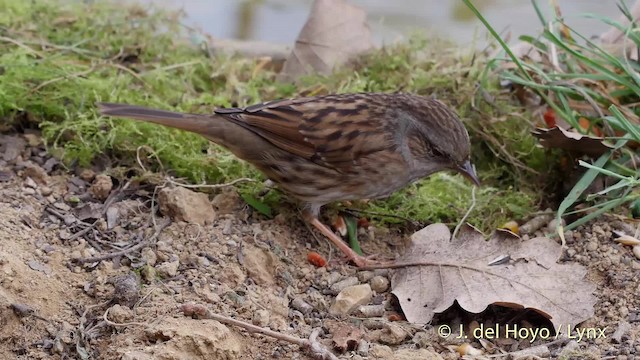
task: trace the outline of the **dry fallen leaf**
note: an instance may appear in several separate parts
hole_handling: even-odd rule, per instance
[[[292,80],[302,75],[314,72],[325,74],[331,73],[335,67],[344,64],[373,47],[371,32],[366,22],[366,15],[365,11],[355,6],[348,4],[343,0],[315,0],[308,18],[296,41],[291,53],[285,62],[280,78],[284,80]]]
[[[599,156],[612,148],[612,146],[605,144],[601,138],[581,134],[574,131],[565,130],[559,127],[555,127],[550,129],[540,128],[535,129],[532,134],[539,139],[542,145],[549,148],[558,148],[592,156]]]
[[[556,262],[561,252],[561,246],[551,239],[540,237],[525,241],[511,237],[497,236],[486,242],[482,235],[468,227],[463,230],[458,238],[451,241],[449,229],[443,224],[433,224],[412,235],[412,244],[405,254],[396,262],[401,263],[421,264],[396,270],[392,278],[392,291],[398,298],[407,320],[413,323],[428,323],[434,315],[448,309],[456,300],[463,309],[473,313],[480,313],[490,304],[535,310],[550,320],[559,332],[566,332],[568,325],[575,325],[591,317],[596,299],[593,295],[595,285],[585,280],[586,269],[578,264],[560,264]],[[510,261],[495,263],[495,259],[506,255]]]

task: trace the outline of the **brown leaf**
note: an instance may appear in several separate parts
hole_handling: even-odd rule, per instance
[[[458,238],[451,241],[449,229],[443,224],[433,224],[412,235],[412,243],[406,254],[399,259],[397,263],[412,263],[421,265],[403,268],[395,272],[392,278],[393,293],[397,296],[408,321],[415,323],[428,323],[436,313],[443,312],[457,301],[462,308],[472,313],[480,313],[490,304],[508,305],[534,310],[550,319],[558,331],[566,331],[568,325],[575,325],[592,316],[596,298],[592,295],[596,285],[584,280],[586,269],[578,264],[560,264],[556,262],[561,252],[561,246],[551,239],[540,237],[525,241],[510,237],[498,236],[486,242],[481,234],[469,228],[464,229]],[[495,259],[506,255],[510,258],[508,262],[498,262],[490,266]]]
[[[543,146],[551,148],[560,148],[562,149],[592,156],[599,156],[613,148],[612,146],[607,144],[600,138],[587,135],[583,135],[574,131],[565,130],[559,127],[555,127],[550,129],[538,128],[532,132],[533,136],[537,137]]]
[[[348,4],[343,0],[315,0],[308,18],[296,41],[291,53],[287,59],[280,75],[281,80],[292,80],[302,75],[315,72],[323,74],[330,74],[337,66],[342,65],[372,48],[371,32],[366,22],[366,15],[365,11],[355,6]]]

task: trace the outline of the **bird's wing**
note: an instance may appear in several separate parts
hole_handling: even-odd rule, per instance
[[[351,94],[274,101],[255,105],[245,108],[217,109],[216,113],[239,125],[251,130],[282,150],[314,162],[320,165],[341,171],[351,166],[363,157],[393,146],[393,140],[387,128],[390,124],[386,121],[384,104],[369,95]]]

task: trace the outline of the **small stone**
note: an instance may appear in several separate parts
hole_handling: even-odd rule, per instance
[[[301,312],[302,314],[307,315],[312,312],[313,308],[313,306],[309,304],[301,298],[297,297],[293,299],[291,303],[291,307]]]
[[[232,234],[232,226],[233,224],[231,219],[226,219],[223,225],[222,234],[224,235],[228,235]]]
[[[389,281],[386,277],[378,276],[374,276],[370,281],[370,285],[373,291],[377,293],[382,293],[388,290],[390,282]]]
[[[372,297],[372,291],[370,285],[366,284],[362,285],[356,285],[345,288],[337,295],[334,303],[329,310],[332,315],[347,315],[359,306],[369,303]]]
[[[143,261],[147,264],[151,266],[155,265],[157,260],[157,256],[154,250],[148,247],[141,252],[141,257]]]
[[[38,185],[37,184],[31,177],[27,177],[24,182],[24,185],[28,187],[33,189],[37,188]]]
[[[114,206],[110,206],[106,211],[106,215],[107,229],[112,229],[117,225],[119,218],[119,211],[118,207]]]
[[[158,200],[161,212],[165,215],[169,216],[176,221],[184,221],[188,223],[192,223],[203,225],[214,221],[215,213],[207,195],[203,193],[198,193],[182,187],[165,188],[160,191],[158,196]]]
[[[140,290],[140,285],[138,279],[134,274],[130,273],[131,274],[123,275],[118,277],[113,281],[114,285],[114,291],[112,301],[116,304],[120,304],[129,308],[133,307],[139,298]]]
[[[367,357],[369,352],[369,343],[365,340],[364,339],[360,341],[357,348],[357,354],[364,357]]]
[[[393,324],[385,324],[385,330],[380,338],[380,342],[385,344],[392,345],[397,345],[402,343],[410,334],[400,326]]]
[[[590,241],[589,241],[586,246],[586,250],[590,251],[594,251],[598,249],[598,242],[594,240]]]
[[[97,200],[104,200],[108,197],[112,190],[113,184],[111,177],[107,175],[103,174],[95,175],[95,178],[92,184],[89,189],[89,190]]]
[[[109,309],[108,318],[110,321],[118,323],[124,323],[129,321],[134,318],[134,313],[130,308],[123,306],[119,304],[115,304]]]
[[[24,169],[23,176],[31,178],[36,182],[41,185],[47,185],[48,180],[49,178],[46,172],[43,168],[35,164],[31,163]]]
[[[367,318],[378,317],[382,317],[384,314],[385,310],[385,306],[383,305],[362,305],[357,308],[357,309],[360,314],[364,317]]]
[[[69,226],[73,224],[77,221],[75,216],[74,216],[71,214],[66,214],[65,216],[64,214],[63,220],[66,226]]]
[[[369,356],[375,359],[392,359],[393,357],[393,352],[390,347],[385,345],[381,345],[373,343],[370,347],[369,352]]]
[[[46,197],[52,194],[53,191],[52,188],[51,188],[47,186],[43,186],[39,188],[41,194]]]
[[[237,209],[241,206],[241,200],[239,196],[236,191],[229,190],[225,190],[219,194],[214,197],[211,203],[216,209],[220,214],[230,214],[235,213]]]
[[[84,169],[80,172],[79,176],[81,179],[87,182],[92,182],[96,175],[94,171],[90,169]]]
[[[266,327],[268,324],[270,319],[270,315],[269,311],[262,309],[255,311],[253,315],[252,322],[255,325],[262,327]]]
[[[25,187],[24,189],[23,187],[22,193],[26,195],[34,195],[36,193],[35,189],[29,187]]]
[[[333,284],[330,288],[331,291],[336,294],[340,292],[344,289],[351,286],[359,284],[358,278],[354,276],[351,276]]]
[[[71,210],[71,207],[65,203],[63,202],[57,202],[53,204],[55,208],[56,207],[58,209],[66,212]]]
[[[170,278],[176,276],[178,270],[179,264],[179,260],[174,260],[176,261],[169,262],[165,262],[155,267],[157,271],[162,277],[166,278]]]
[[[557,219],[554,218],[554,219],[549,222],[547,226],[546,231],[549,233],[555,233],[557,229]],[[564,219],[561,219],[561,225],[564,226],[565,224],[565,223]]]
[[[373,271],[361,271],[357,273],[358,280],[362,283],[368,282],[371,278],[372,279],[375,275]]]

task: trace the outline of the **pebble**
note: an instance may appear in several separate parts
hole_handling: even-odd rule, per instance
[[[369,350],[369,356],[373,357],[375,359],[392,359],[393,357],[393,352],[389,346],[376,344],[374,343],[375,344],[371,344],[371,346]]]
[[[345,288],[359,284],[358,278],[354,276],[352,276],[342,280],[331,285],[330,290],[335,294],[339,293],[340,292]]]
[[[342,276],[339,272],[330,272],[326,280],[327,285],[331,285],[334,284],[339,281]]]
[[[91,182],[94,178],[96,175],[96,174],[93,170],[89,169],[84,169],[80,172],[79,176],[81,179],[87,182]]]
[[[63,217],[63,222],[64,220],[65,225],[69,226],[75,223],[76,221],[76,220],[75,216],[71,215],[72,214],[68,214]]]
[[[363,283],[367,282],[375,276],[374,272],[372,271],[361,271],[357,273],[357,275],[359,282]]]
[[[382,317],[384,314],[385,310],[385,306],[383,305],[362,305],[357,308],[358,312],[364,317],[366,318],[377,317]]]
[[[347,315],[359,306],[369,303],[372,297],[372,291],[370,285],[366,284],[362,285],[356,285],[344,288],[336,297],[334,304],[331,307],[329,311],[332,315],[340,316],[341,315]]]
[[[376,276],[380,276],[388,278],[390,273],[389,269],[378,269],[374,270],[374,275]]]
[[[40,187],[40,193],[44,196],[46,197],[52,194],[53,191],[52,188],[51,188],[47,186],[44,186]]]
[[[586,249],[589,251],[594,251],[598,249],[598,242],[593,240],[587,243]]]
[[[35,189],[27,187],[25,187],[22,192],[26,195],[34,195],[36,193]]]
[[[71,210],[71,207],[65,203],[61,202],[57,202],[53,204],[56,208],[63,211],[67,211]]]
[[[266,327],[268,325],[270,318],[270,312],[264,309],[260,309],[260,310],[255,311],[252,318],[252,323],[255,325],[262,327]]]
[[[222,233],[224,235],[228,235],[232,234],[232,220],[230,219],[226,219],[223,226]]]
[[[299,297],[297,297],[292,300],[291,305],[293,308],[299,311],[303,314],[307,315],[312,312],[313,308],[314,307],[306,302],[306,301]]]
[[[402,343],[409,335],[407,331],[401,327],[397,325],[388,323],[384,325],[385,331],[380,337],[380,342],[385,344],[392,345],[397,345]]]
[[[141,257],[144,262],[148,265],[153,266],[156,264],[157,260],[157,256],[154,250],[148,247],[144,249],[143,249],[141,253]]]
[[[361,340],[358,345],[357,350],[357,354],[364,357],[367,357],[369,353],[369,343],[365,340]]]
[[[176,276],[178,270],[179,264],[179,260],[169,262],[165,262],[157,266],[156,267],[157,272],[162,276],[166,278],[167,277],[172,277]]]
[[[370,281],[370,285],[373,291],[377,293],[382,293],[388,290],[389,286],[389,281],[386,277],[380,276],[374,276]]]

